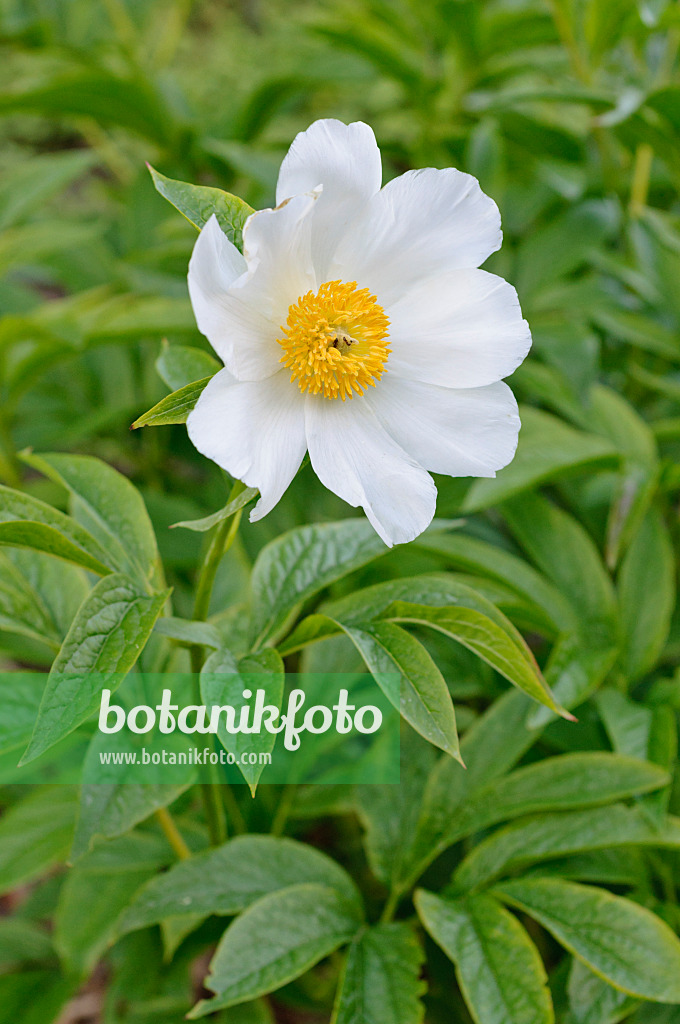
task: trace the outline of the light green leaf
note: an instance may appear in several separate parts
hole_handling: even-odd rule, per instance
[[[654,1001],[673,1003],[680,1002],[680,941],[664,922],[648,910],[631,901],[603,890],[557,879],[540,878],[505,882],[494,891],[501,899],[528,914],[542,925],[566,948],[612,985],[632,995]]]
[[[153,879],[140,891],[121,918],[118,927],[119,935],[156,924],[167,918],[211,914],[230,916],[241,912],[267,894],[308,882],[336,890],[345,898],[359,905],[359,895],[349,875],[330,857],[310,846],[290,839],[255,834],[233,838],[221,846],[195,855],[191,859],[177,863],[168,872]]]
[[[257,997],[282,986],[298,977],[327,955],[353,938],[362,922],[355,904],[330,887],[313,883],[306,883],[285,888],[262,897],[233,922],[222,937],[210,966],[210,972],[204,984],[217,994],[214,999],[199,1002],[189,1015],[192,1020],[207,1015],[218,1009]]]
[[[607,807],[547,814],[515,823],[497,831],[473,848],[461,863],[454,875],[454,884],[457,890],[466,891],[488,886],[496,878],[522,865],[586,851],[636,845],[675,849],[680,848],[680,819],[669,818],[661,829],[654,826],[640,808],[614,804]]]
[[[204,350],[195,347],[182,345],[169,345],[165,339],[161,347],[161,352],[156,361],[155,366],[159,375],[171,391],[175,391],[187,385],[204,378],[212,376],[221,369],[221,364],[214,357]]]
[[[87,596],[73,622],[50,672],[32,738],[22,763],[33,760],[75,729],[99,708],[101,690],[108,688],[115,690],[139,656],[167,599],[169,591],[150,596],[142,584],[121,574],[112,574],[103,578]]]
[[[652,508],[648,513],[632,542],[621,565],[618,586],[624,648],[622,658],[627,678],[633,683],[654,666],[666,641],[676,600],[675,563],[672,543],[667,529],[659,513]]]
[[[75,520],[43,502],[28,495],[0,485],[0,544],[38,550],[81,566],[100,575],[105,575],[115,567],[115,562],[98,541]]]
[[[499,472],[496,479],[479,479],[472,484],[462,504],[463,512],[473,512],[499,503],[524,490],[595,465],[616,464],[618,454],[613,444],[602,437],[576,430],[548,413],[524,406],[521,411],[522,426],[517,452],[511,464]]]
[[[73,833],[77,802],[77,793],[74,787],[60,786],[42,786],[28,793],[26,797],[5,811],[0,822],[0,892],[6,893],[40,876],[55,864],[67,858]]]
[[[246,219],[255,211],[238,197],[214,187],[195,185],[171,179],[147,165],[157,191],[183,214],[199,231],[213,214],[217,216],[218,223],[227,236],[238,248],[242,248],[242,232]]]
[[[237,708],[243,704],[243,690],[248,687],[253,693],[263,689],[265,696],[265,705],[271,705],[280,710],[282,704],[285,678],[283,661],[276,650],[266,649],[256,654],[237,659],[229,650],[217,650],[205,662],[200,676],[201,698],[207,707],[231,706]],[[236,756],[236,763],[254,796],[264,765],[241,763],[241,756],[246,753],[271,753],[276,743],[276,734],[263,730],[258,733],[228,733],[221,717],[217,737],[226,750]]]
[[[180,527],[198,532],[206,532],[219,523],[232,516],[259,495],[259,491],[255,488],[245,488],[221,509],[209,516],[194,520],[181,521],[173,524],[173,528]]]
[[[25,462],[67,489],[71,496],[73,517],[93,535],[121,571],[149,579],[156,566],[158,555],[155,536],[146,508],[140,494],[127,478],[107,464],[91,456],[60,454],[34,454],[26,452],[22,456]]]
[[[422,949],[411,928],[403,924],[379,924],[361,932],[351,943],[337,993],[331,1024],[366,1024],[371,1021],[387,1024],[421,1024],[424,1017],[424,1008],[420,998],[426,986],[420,979],[420,971],[424,956]]]
[[[268,544],[260,553],[254,565],[251,581],[253,631],[258,646],[278,635],[295,608],[305,600],[325,587],[388,551],[368,522],[361,519],[350,519],[339,522],[305,526],[289,531]]]
[[[419,916],[428,932],[455,965],[459,984],[473,1019],[478,1024],[553,1024],[554,1014],[546,973],[537,949],[520,923],[497,900],[485,894],[461,900],[442,899],[424,890],[417,890],[415,901]]]
[[[144,426],[160,426],[185,423],[189,414],[212,377],[208,376],[184,386],[162,399],[158,403],[132,423],[131,429],[137,429]]]

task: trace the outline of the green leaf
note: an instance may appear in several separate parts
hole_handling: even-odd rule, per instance
[[[90,583],[80,568],[57,561],[44,553],[27,549],[7,548],[4,552],[0,551],[0,588],[13,602],[12,591],[29,601],[33,608],[29,618],[15,621],[15,628],[18,621],[29,631],[39,623],[43,624],[45,638],[51,637],[59,647],[79,607],[90,588]],[[9,622],[2,628],[11,629]]]
[[[575,1024],[617,1024],[634,1010],[638,1004],[637,1000],[614,988],[594,973],[578,959],[573,958],[567,987],[569,998],[569,1006]]]
[[[251,581],[252,626],[257,645],[261,645],[278,634],[295,608],[304,601],[330,584],[385,553],[387,549],[368,522],[360,519],[351,519],[339,522],[305,526],[289,531],[268,544],[260,553],[254,565]]]
[[[118,570],[149,579],[155,569],[158,557],[155,535],[141,495],[126,477],[102,461],[90,456],[62,454],[46,454],[38,455],[26,452],[22,454],[23,461],[66,488],[70,492],[73,517],[89,531],[109,554]]]
[[[2,917],[0,921],[0,967],[3,973],[11,971],[15,972],[29,964],[48,962],[54,959],[54,951],[50,937],[43,928],[30,921],[15,917]]]
[[[149,844],[147,836],[132,834],[122,841],[109,843],[104,859],[96,853],[83,858],[78,865],[70,869],[60,893],[54,921],[55,927],[54,942],[65,969],[81,977],[88,976],[115,936],[116,920],[138,890],[158,868],[167,864],[172,855],[165,844]]]
[[[31,736],[45,685],[45,673],[22,673],[19,677],[16,671],[0,673],[0,754],[25,746]]]
[[[100,581],[87,596],[73,622],[50,672],[32,738],[21,763],[33,760],[75,729],[99,708],[102,689],[115,690],[139,656],[169,595],[167,591],[151,596],[140,583],[121,574],[111,574]]]
[[[267,894],[308,882],[335,890],[346,899],[359,905],[359,895],[349,875],[330,857],[310,846],[290,839],[254,834],[234,838],[221,846],[195,855],[191,859],[177,863],[167,872],[151,880],[137,895],[119,921],[118,936],[153,925],[167,918],[212,914],[226,916],[238,914]]]
[[[517,274],[520,293],[535,293],[581,266],[603,242],[614,234],[618,226],[618,209],[612,200],[592,200],[577,206],[571,206],[565,214],[552,219],[548,223],[534,231],[526,233],[519,248]]]
[[[455,965],[458,982],[473,1019],[478,1024],[553,1024],[554,1014],[546,973],[537,949],[520,923],[492,896],[480,895],[461,900],[442,899],[424,890],[417,890],[415,901],[419,916],[428,932]]]
[[[668,531],[659,513],[652,508],[648,513],[632,542],[623,560],[618,581],[618,591],[621,613],[623,644],[622,659],[627,678],[634,682],[654,667],[667,639],[676,599],[675,562],[673,547]]]
[[[79,812],[69,860],[75,862],[103,840],[110,840],[125,834],[137,824],[149,818],[155,811],[172,803],[188,785],[152,784],[110,783],[106,781],[83,785],[80,790]],[[86,756],[86,763],[95,757],[98,763],[100,750],[115,750],[115,737],[108,736],[96,733]],[[119,767],[115,774],[118,780],[122,775]],[[96,768],[103,774],[100,764],[95,764]]]
[[[414,541],[415,545],[440,555],[454,566],[498,581],[509,587],[543,614],[556,633],[575,628],[577,620],[573,610],[558,589],[554,586],[523,559],[497,546],[467,534],[431,532],[423,534]]]
[[[494,879],[519,867],[534,862],[581,852],[620,846],[638,845],[674,849],[680,848],[680,819],[669,818],[661,829],[652,824],[640,808],[614,804],[607,807],[542,815],[510,825],[494,833],[473,848],[461,863],[454,875],[454,884],[457,890],[466,891],[488,886]]]
[[[537,566],[570,602],[580,620],[590,628],[599,623],[612,628],[616,615],[616,604],[612,584],[593,541],[576,519],[538,494],[524,494],[504,505],[503,514],[516,538]]]
[[[31,111],[49,116],[94,118],[99,124],[117,126],[127,129],[162,145],[166,145],[174,127],[169,119],[169,111],[146,77],[124,79],[101,68],[95,70],[85,70],[50,78],[43,84],[24,91],[8,91],[0,94],[0,112]]]
[[[420,971],[424,956],[422,949],[411,928],[403,924],[378,924],[359,933],[350,945],[336,998],[331,1024],[365,1024],[370,1021],[386,1024],[421,1024],[424,1018],[424,1008],[420,998],[426,986],[420,980]]]
[[[298,977],[333,951],[353,938],[362,922],[355,904],[351,903],[336,890],[323,885],[308,883],[285,888],[262,897],[233,922],[222,937],[210,966],[210,972],[204,984],[217,994],[213,999],[199,1002],[189,1015],[192,1020],[207,1015],[218,1009],[254,998],[279,988]]]
[[[182,345],[169,345],[165,339],[162,343],[161,352],[156,361],[155,366],[158,373],[170,390],[174,391],[203,378],[212,376],[222,368],[218,360],[204,350],[194,347]]]
[[[419,818],[425,786],[435,760],[435,750],[414,732],[404,730],[401,737],[400,754],[400,785],[363,785],[356,788],[355,797],[356,811],[360,818],[365,831],[364,844],[371,870],[391,891],[400,892],[402,880],[408,878],[414,866],[412,840]]]
[[[461,507],[464,512],[473,512],[499,503],[524,490],[592,466],[615,463],[617,458],[616,449],[611,442],[593,434],[575,430],[557,418],[543,411],[524,406],[521,411],[522,426],[517,452],[511,464],[499,472],[496,479],[481,479],[474,482],[467,493]]]
[[[28,162],[23,160],[9,170],[5,171],[0,189],[0,230],[4,230],[32,216],[36,208],[79,177],[95,163],[96,155],[91,149],[63,151],[41,155],[33,154]]]
[[[137,429],[144,426],[160,426],[185,423],[190,413],[212,377],[208,376],[184,386],[164,398],[132,423],[131,429]]]
[[[192,646],[196,645],[205,646],[217,649],[223,646],[222,638],[218,630],[213,626],[206,622],[184,619],[173,616],[165,616],[156,621],[154,629],[155,633],[175,640],[185,646]]]
[[[100,575],[105,575],[115,567],[113,559],[90,533],[70,517],[33,497],[0,485],[0,544],[38,550],[81,566]]]
[[[397,601],[386,610],[385,616],[394,621],[429,626],[462,644],[489,664],[513,684],[536,700],[568,718],[572,717],[556,704],[528,647],[509,621],[499,622],[500,613],[494,608],[494,616],[469,608],[460,607],[438,608]]]
[[[67,857],[72,838],[77,804],[77,793],[74,787],[60,786],[42,786],[32,791],[22,800],[5,811],[0,822],[0,892],[6,893],[40,876],[54,865]]]
[[[281,708],[285,681],[283,661],[276,650],[266,649],[256,654],[237,659],[229,650],[217,650],[205,662],[200,676],[201,698],[207,707],[227,705],[238,708],[243,702],[243,690],[250,687],[251,691],[264,690],[266,704]],[[217,737],[226,750],[236,756],[239,769],[254,796],[264,765],[241,763],[241,756],[246,753],[271,753],[276,743],[276,735],[265,730],[258,733],[229,733],[221,719]]]
[[[407,632],[391,622],[381,622],[360,626],[346,626],[345,631],[355,645],[376,681],[390,701],[400,712],[403,717],[418,733],[456,759],[460,757],[454,707],[446,682],[425,647]]]
[[[654,712],[648,707],[627,697],[619,691],[607,687],[596,695],[595,701],[606,731],[614,749],[618,752],[634,758],[647,759],[649,751],[649,742]]]
[[[173,524],[173,528],[180,527],[198,532],[206,532],[219,523],[232,516],[259,495],[259,491],[255,488],[245,488],[221,509],[209,516],[194,520],[179,521]]]
[[[567,949],[582,960],[595,972],[615,987],[632,995],[655,1001],[673,1003],[680,1002],[680,941],[664,922],[648,910],[626,899],[603,890],[557,879],[541,879],[507,881],[494,890],[500,898],[528,914],[542,925]]]
[[[255,211],[242,200],[235,196],[214,187],[195,185],[171,179],[147,165],[157,191],[183,214],[199,231],[214,214],[227,237],[240,249],[242,248],[242,232],[246,219]]]

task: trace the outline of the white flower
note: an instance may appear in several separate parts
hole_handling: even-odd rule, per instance
[[[245,224],[243,257],[211,218],[200,233],[189,266],[189,290],[198,325],[226,366],[207,385],[187,422],[189,436],[198,450],[261,494],[250,520],[261,519],[280,501],[308,449],[313,468],[324,485],[351,505],[361,507],[386,545],[410,541],[425,529],[435,513],[436,489],[427,470],[453,476],[491,477],[514,457],[519,427],[516,400],[501,379],[512,373],[525,357],[532,341],[513,286],[477,267],[501,244],[500,216],[495,203],[482,192],[476,179],[455,169],[409,171],[381,188],[381,159],[373,133],[366,124],[321,120],[296,137],[280,169],[275,208],[254,213]]]

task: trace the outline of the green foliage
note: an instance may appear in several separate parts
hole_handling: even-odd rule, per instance
[[[0,824],[0,889],[7,898],[0,929],[0,1024],[48,1024],[75,1018],[80,984],[103,1024],[179,1024],[190,1013],[227,1024],[315,1021],[399,1024],[677,1024],[680,1020],[678,715],[680,711],[680,619],[677,606],[680,432],[680,82],[677,7],[666,0],[339,0],[220,4],[207,0],[0,0],[0,766],[6,775]],[[273,202],[278,165],[294,135],[318,116],[370,122],[382,147],[385,181],[409,168],[456,166],[475,175],[500,206],[506,240],[486,266],[515,283],[534,338],[531,356],[510,381],[522,404],[517,457],[493,480],[438,480],[440,518],[413,545],[391,551],[303,468],[282,502],[261,522],[236,525],[257,491],[230,494],[232,482],[190,447],[182,424],[219,365],[196,328],[185,284],[195,234],[213,214],[238,247],[247,215]],[[66,750],[81,722],[91,730],[104,687],[146,701],[143,673],[187,672],[202,664],[201,700],[224,703],[264,671],[270,702],[281,705],[285,671],[369,671],[403,718],[400,785],[279,787],[261,783],[259,766],[242,766],[247,786],[219,787],[225,807],[211,808],[191,785],[14,785],[17,761]],[[199,569],[217,537],[230,546],[196,612]],[[229,751],[270,749],[273,737],[223,734],[216,738]],[[85,761],[95,765],[105,745],[95,731]]]

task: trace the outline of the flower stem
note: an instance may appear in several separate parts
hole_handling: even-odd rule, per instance
[[[222,558],[232,545],[238,530],[242,509],[231,517],[220,522],[214,532],[198,578],[192,618],[198,621],[204,621],[208,616],[213,589],[217,571]],[[208,783],[201,783],[200,788],[212,846],[221,845],[228,837],[225,811],[220,792],[221,783],[216,767],[211,766],[212,781]],[[202,645],[193,645],[190,649],[191,666],[196,694],[196,703],[201,704],[200,687],[200,674],[204,659],[204,653]],[[233,484],[228,501],[232,500],[239,495],[246,485],[237,480]]]
[[[167,808],[158,808],[155,813],[156,818],[170,845],[180,860],[185,860],[190,859],[192,855],[173,818]]]

